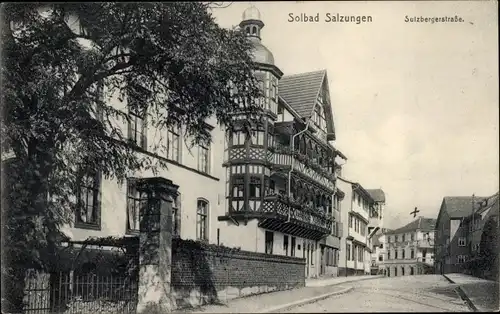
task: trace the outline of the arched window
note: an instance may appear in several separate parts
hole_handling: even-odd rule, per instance
[[[250,27],[246,27],[246,33],[249,34],[250,34]]]
[[[197,220],[196,218],[197,224],[197,239],[200,240],[208,240],[208,220],[209,202],[204,199],[198,199],[197,202]]]
[[[257,34],[257,28],[258,27],[254,26],[252,28],[252,34]]]

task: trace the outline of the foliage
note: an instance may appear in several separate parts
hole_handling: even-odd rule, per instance
[[[131,121],[126,108],[118,108],[110,99],[126,99],[133,110],[147,114],[149,126],[161,132],[175,123],[182,124],[185,139],[191,145],[212,140],[205,123],[212,116],[221,125],[232,128],[232,113],[242,108],[254,116],[260,110],[254,100],[260,95],[251,60],[251,44],[240,31],[222,29],[216,24],[205,3],[118,3],[96,2],[92,3],[11,3],[3,5],[1,22],[2,58],[2,94],[1,145],[10,147],[17,157],[9,162],[5,185],[10,188],[4,200],[9,209],[4,218],[6,224],[3,255],[12,264],[38,268],[51,268],[50,261],[62,236],[60,231],[61,225],[71,222],[75,208],[74,193],[81,169],[99,171],[104,178],[122,181],[133,171],[166,167],[164,162],[138,152],[137,147],[127,144],[128,137],[116,121]],[[73,28],[77,20],[84,31]],[[3,274],[8,270],[2,266]]]

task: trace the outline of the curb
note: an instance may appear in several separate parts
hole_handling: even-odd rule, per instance
[[[477,308],[459,285],[457,284],[458,285],[455,289],[456,292],[460,297],[474,313],[479,311]],[[448,281],[453,284],[456,284],[456,282],[451,279],[447,276],[443,274],[442,276]]]
[[[284,304],[259,311],[256,313],[270,313],[287,308],[306,304],[325,299],[331,296],[342,294],[346,293],[354,289],[352,288],[354,287],[348,287],[341,290],[327,293],[322,295],[301,300]]]

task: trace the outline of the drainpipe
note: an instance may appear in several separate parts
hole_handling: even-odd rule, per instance
[[[294,143],[295,139],[298,135],[302,134],[308,130],[310,123],[310,119],[307,119],[306,125],[305,129],[291,136],[291,141],[290,146],[292,154],[291,164],[291,168],[289,172],[288,173],[288,189],[287,194],[290,199],[291,191],[291,174],[294,168],[295,159],[293,155],[294,149]],[[289,204],[287,223],[289,223],[291,218],[291,208]]]

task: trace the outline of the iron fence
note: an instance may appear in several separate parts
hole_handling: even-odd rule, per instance
[[[38,280],[37,285],[30,285],[25,294],[25,313],[63,313],[67,314],[78,313],[136,313],[138,290],[138,283],[136,278],[129,276],[98,275],[93,273],[81,274],[70,272],[59,272],[50,274],[49,280]]]

